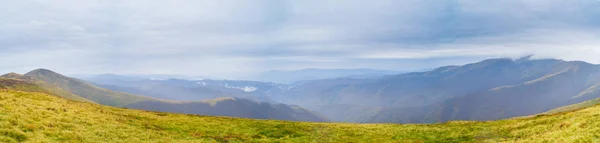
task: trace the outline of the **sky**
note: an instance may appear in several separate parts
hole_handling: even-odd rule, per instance
[[[0,0],[0,72],[25,72],[38,68],[45,68],[68,74],[97,74],[104,73],[127,74],[173,74],[235,78],[240,78],[268,70],[294,70],[308,68],[346,69],[359,68],[406,71],[432,68],[447,65],[459,65],[489,58],[510,57],[514,58],[533,54],[535,58],[555,58],[600,63],[600,1],[594,0],[345,0],[145,0]]]

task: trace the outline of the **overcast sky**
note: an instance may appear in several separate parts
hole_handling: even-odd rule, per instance
[[[308,68],[367,68],[393,70],[406,70],[423,69],[452,64],[463,64],[488,58],[503,57],[516,57],[533,54],[538,58],[559,58],[569,60],[580,60],[600,64],[600,2],[596,0],[97,0],[0,0],[0,72],[24,72],[37,68],[46,68],[69,74],[115,73],[120,74],[178,74],[236,78],[249,74],[269,70],[290,70]]]

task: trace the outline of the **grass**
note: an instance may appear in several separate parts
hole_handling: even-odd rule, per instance
[[[220,117],[214,117],[152,112],[110,107],[86,102],[74,101],[38,92],[0,91],[0,142],[151,142],[336,142],[486,142],[600,142],[600,106],[595,106],[575,111],[564,112],[550,115],[539,115],[534,117],[487,122],[474,122],[458,121],[441,124],[419,125],[379,124],[312,123],[306,122],[293,122],[269,120],[260,120]]]

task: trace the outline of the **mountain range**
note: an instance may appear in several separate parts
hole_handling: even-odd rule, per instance
[[[296,120],[307,121],[328,121],[323,116],[296,106],[291,106],[283,104],[273,104],[237,98],[222,98],[206,100],[190,101],[178,101],[155,98],[146,96],[114,91],[107,89],[95,86],[83,80],[68,77],[46,69],[37,69],[23,75],[11,73],[1,76],[2,81],[7,81],[7,83],[16,83],[6,85],[20,85],[15,87],[30,89],[55,95],[68,99],[111,106],[156,111],[196,114],[203,115],[225,116],[264,119]]]
[[[289,84],[302,81],[313,80],[327,79],[336,78],[350,77],[361,78],[367,78],[380,76],[387,75],[392,75],[402,73],[399,71],[384,70],[366,69],[320,69],[310,68],[312,69],[292,70],[287,71],[285,70],[275,70],[262,73],[256,75],[253,79],[258,81],[262,81]]]
[[[532,60],[526,57],[519,59],[491,59],[461,66],[453,66],[441,67],[430,71],[401,74],[375,79],[335,79],[311,81],[288,91],[286,104],[291,102],[323,113],[336,121],[360,122],[423,123],[443,122],[453,120],[494,120],[541,113],[556,108],[593,99],[600,98],[599,86],[600,82],[600,66],[578,61],[565,61],[552,59]],[[333,117],[341,114],[348,117]],[[295,101],[304,101],[299,103]]]
[[[129,76],[121,75],[98,75],[84,79],[97,86],[116,91],[149,96],[156,98],[172,100],[188,101],[193,100],[205,100],[226,97],[235,97],[247,99],[255,101],[279,103],[273,100],[276,95],[280,95],[289,86],[284,84],[271,83],[267,82],[251,81],[221,80],[212,80],[208,79],[204,80],[196,80],[174,79],[158,80],[134,78]]]
[[[116,142],[293,142],[322,142],[326,143],[353,142],[448,142],[452,143],[467,142],[597,142],[600,112],[600,108],[596,101],[559,108],[559,112],[541,114],[504,120],[480,122],[470,121],[454,121],[438,124],[362,124],[296,122],[272,120],[261,120],[240,118],[205,116],[157,112],[119,108],[92,103],[65,99],[57,95],[47,93],[44,89],[35,84],[15,79],[0,78],[0,142],[7,143],[34,142],[89,142],[93,143]]]
[[[561,107],[594,99],[600,98],[600,66],[579,61],[566,61],[555,59],[532,59],[526,57],[518,59],[502,58],[486,60],[465,65],[440,67],[429,71],[365,77],[359,76],[352,76],[302,81],[286,84],[259,81],[167,79],[160,80],[118,75],[100,75],[85,79],[92,87],[114,92],[109,94],[126,94],[118,97],[137,103],[118,104],[99,102],[108,105],[172,112],[214,115],[232,116],[232,114],[217,114],[237,112],[234,109],[221,112],[211,112],[206,108],[213,98],[221,102],[242,102],[235,104],[240,114],[252,112],[272,112],[267,109],[242,106],[251,103],[256,103],[251,107],[270,105],[292,114],[301,113],[314,113],[309,117],[321,117],[340,122],[377,123],[434,123],[455,120],[495,120],[537,114]],[[136,95],[145,95],[147,99],[140,100]],[[44,79],[54,85],[61,85],[52,80]],[[45,79],[29,73],[26,76]],[[88,93],[75,91],[72,93],[76,95]],[[63,87],[60,89],[71,89],[71,87]],[[200,102],[192,102],[198,100],[209,100]],[[254,116],[243,117],[260,118]],[[100,101],[94,98],[94,102]],[[189,105],[194,103],[199,105]]]

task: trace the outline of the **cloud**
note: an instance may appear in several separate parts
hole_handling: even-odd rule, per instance
[[[263,71],[277,69],[323,68],[373,68],[397,70],[429,68],[446,64],[459,64],[494,57],[512,57],[533,54],[541,58],[559,58],[600,63],[598,46],[600,27],[600,2],[593,0],[570,1],[562,0],[461,0],[452,1],[432,0],[376,0],[372,1],[356,0],[334,1],[310,0],[175,0],[169,1],[127,0],[25,0],[4,2],[0,7],[4,12],[0,13],[0,68],[7,72],[14,71],[23,72],[31,68],[44,67],[67,73],[151,73],[205,75],[221,77],[240,77]]]

